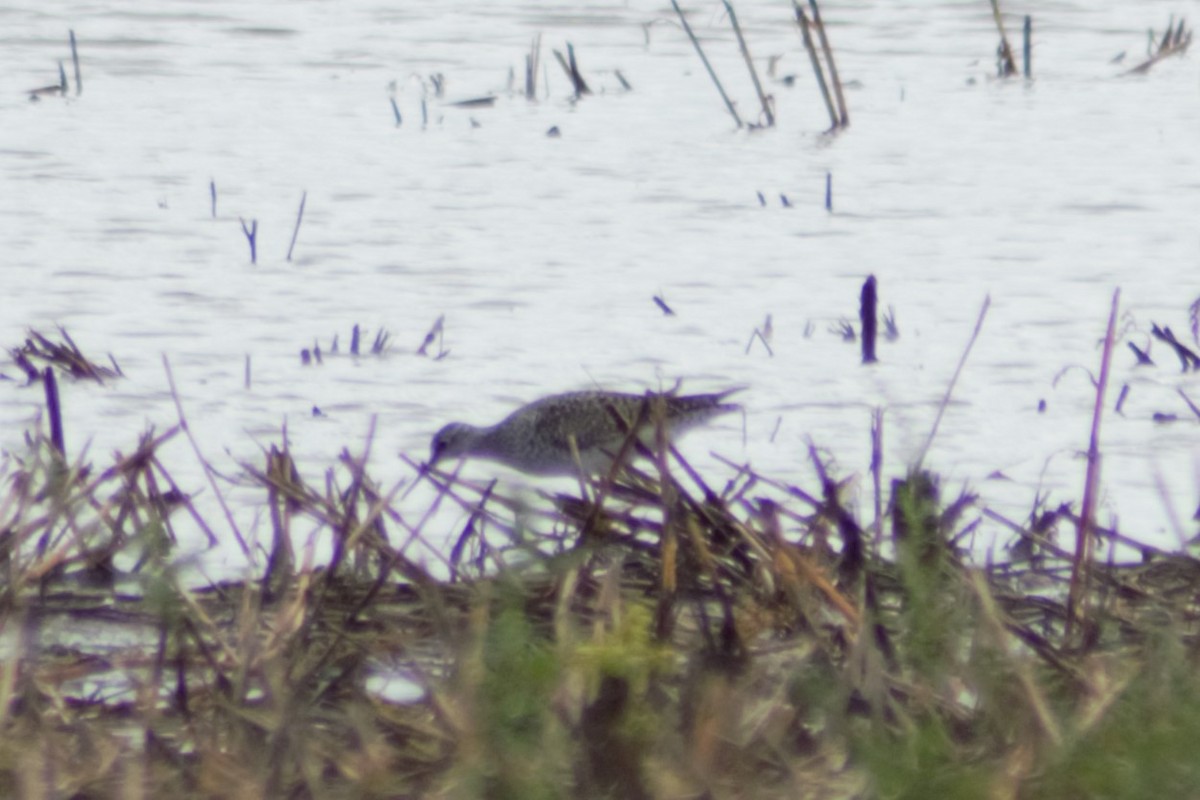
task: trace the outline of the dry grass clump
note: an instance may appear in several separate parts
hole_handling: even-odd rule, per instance
[[[24,343],[19,347],[8,349],[14,364],[24,372],[29,383],[34,383],[41,379],[43,369],[56,366],[64,373],[78,379],[87,379],[101,383],[108,379],[122,376],[122,372],[115,359],[109,354],[111,368],[96,364],[85,356],[64,328],[60,325],[58,329],[61,340],[57,341],[35,330],[30,330]],[[43,365],[40,369],[39,362]]]
[[[241,477],[259,488],[272,536],[251,579],[197,587],[175,553],[177,521],[189,518],[217,542],[233,534],[203,518],[157,457],[176,429],[149,434],[105,469],[66,462],[43,440],[7,460],[0,503],[0,786],[7,795],[76,797],[953,797],[1186,796],[1200,784],[1200,763],[1190,756],[1200,732],[1200,684],[1194,664],[1200,560],[1145,548],[1144,564],[1094,563],[1068,636],[1067,596],[1074,555],[1055,548],[1057,527],[1077,525],[1072,507],[1038,508],[1026,524],[1003,519],[967,493],[946,499],[936,477],[922,471],[892,482],[881,536],[868,535],[814,450],[815,492],[779,483],[736,465],[717,489],[669,450],[560,494],[529,505],[443,473],[416,473],[439,488],[436,504],[458,503],[463,523],[438,578],[415,554],[432,538],[393,505],[401,486],[385,491],[367,474],[366,459],[345,453],[319,486],[305,482],[285,446],[272,448]],[[978,563],[969,542],[985,524],[1009,526],[1017,543],[1004,563]],[[292,549],[299,521],[333,543],[330,563],[315,568]],[[379,687],[409,681],[417,699],[403,701]]]

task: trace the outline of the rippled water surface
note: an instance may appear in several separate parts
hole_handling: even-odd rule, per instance
[[[1079,498],[1102,338],[1113,291],[1121,287],[1121,334],[1144,348],[1152,320],[1188,336],[1188,305],[1200,295],[1198,272],[1200,82],[1193,59],[1172,57],[1142,76],[1120,75],[1145,55],[1148,28],[1195,10],[1194,3],[1053,2],[1036,4],[1034,81],[993,81],[996,33],[987,2],[827,2],[824,11],[847,91],[852,127],[834,138],[786,4],[740,1],[736,7],[760,70],[779,56],[768,90],[775,96],[778,127],[752,133],[737,131],[667,4],[631,3],[9,3],[0,12],[0,340],[16,347],[29,327],[49,332],[59,323],[97,361],[111,351],[129,377],[106,386],[64,385],[68,451],[130,449],[139,432],[177,420],[162,360],[166,355],[202,450],[222,470],[279,438],[284,422],[299,461],[317,476],[345,445],[359,450],[376,416],[371,469],[389,484],[413,477],[397,454],[423,459],[431,433],[451,418],[484,424],[545,393],[594,386],[635,390],[684,382],[685,391],[744,385],[747,414],[690,436],[684,452],[718,474],[711,450],[791,482],[811,481],[807,441],[828,450],[842,475],[866,473],[871,409],[885,408],[888,471],[899,475],[921,448],[986,296],[992,305],[927,461],[955,488],[973,486],[993,506],[1019,519],[1041,488],[1055,502]],[[1200,381],[1159,344],[1154,367],[1139,367],[1121,344],[1104,422],[1103,521],[1165,546],[1195,532],[1200,428],[1177,391],[1200,400]],[[832,328],[856,315],[860,284],[877,275],[883,306],[894,308],[901,334],[869,369]],[[754,118],[756,101],[727,22],[714,3],[690,6],[692,22],[744,117]],[[0,444],[12,449],[35,420],[43,396],[6,364],[0,388]],[[338,336],[344,352],[354,323],[392,336],[385,356],[338,357],[304,368],[299,351]],[[57,82],[59,60],[71,74],[68,28],[78,36],[84,91],[30,102],[27,90]],[[508,90],[535,35],[542,34],[543,84],[537,103]],[[595,92],[578,103],[550,51],[570,41]],[[189,450],[181,440],[167,448],[184,483],[205,492]],[[416,355],[425,332],[444,314],[444,359]],[[258,263],[252,265],[238,219],[258,220]],[[285,258],[302,193],[308,202],[292,261]],[[771,315],[771,351],[748,341]],[[235,548],[209,553],[211,563],[237,568]],[[238,508],[247,531],[262,526],[252,505]],[[834,213],[824,210],[825,174],[832,174]],[[491,94],[490,109],[448,105]],[[415,515],[429,499],[417,491],[404,502]],[[1110,411],[1120,387],[1129,384],[1121,416]],[[432,74],[444,75],[445,96],[433,96]],[[1177,424],[1155,424],[1155,412],[1179,414]],[[666,317],[651,300],[659,294],[677,313]],[[871,506],[865,480],[857,503]]]

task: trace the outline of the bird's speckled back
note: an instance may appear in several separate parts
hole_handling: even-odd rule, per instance
[[[684,431],[717,415],[740,409],[740,405],[723,402],[736,389],[719,393],[686,395],[648,393],[644,395],[601,391],[570,392],[543,398],[518,409],[496,425],[484,428],[454,423],[443,428],[434,439],[432,461],[459,455],[493,459],[530,474],[576,474],[578,470],[571,452],[570,440],[573,436],[586,472],[596,472],[612,462],[610,455],[619,450],[631,426],[640,421],[639,436],[646,442],[652,441],[657,420],[661,418],[670,437],[677,437]]]

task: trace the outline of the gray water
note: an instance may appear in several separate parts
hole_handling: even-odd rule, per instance
[[[371,469],[391,486],[414,477],[398,454],[424,459],[431,433],[451,418],[486,424],[539,395],[576,388],[712,390],[744,384],[745,420],[728,418],[685,440],[684,452],[706,471],[724,474],[712,451],[789,482],[810,482],[809,440],[834,459],[840,475],[866,475],[871,409],[884,408],[888,476],[899,475],[919,454],[986,296],[991,307],[926,462],[954,489],[971,486],[993,507],[1020,520],[1040,490],[1055,502],[1079,499],[1100,348],[1113,291],[1121,288],[1121,336],[1146,347],[1152,320],[1187,335],[1189,304],[1197,299],[1199,79],[1191,58],[1170,58],[1143,75],[1122,75],[1145,55],[1148,28],[1197,11],[1195,2],[1005,4],[1014,43],[1023,11],[1034,13],[1034,80],[994,80],[996,33],[987,2],[828,2],[823,9],[847,92],[851,128],[833,137],[787,3],[739,2],[736,7],[761,73],[776,55],[776,129],[737,131],[668,5],[656,3],[90,3],[25,1],[0,8],[0,343],[16,347],[30,327],[50,333],[60,323],[96,361],[112,352],[128,377],[105,386],[64,385],[68,452],[129,450],[142,430],[177,420],[162,362],[166,356],[205,456],[226,471],[287,431],[303,467],[318,476],[344,446],[359,450],[375,417]],[[1137,368],[1124,343],[1117,348],[1104,426],[1101,521],[1164,547],[1194,533],[1200,470],[1200,427],[1176,392],[1200,399],[1200,380],[1155,345],[1156,366]],[[832,328],[857,314],[858,290],[869,273],[878,277],[882,306],[894,308],[901,334],[869,369]],[[744,117],[756,117],[755,95],[719,3],[690,6],[692,23]],[[0,445],[13,450],[40,413],[41,390],[0,381]],[[299,350],[338,335],[344,352],[354,323],[392,336],[388,353],[301,366]],[[78,36],[84,91],[30,102],[26,90],[57,82],[59,60],[71,74],[67,29]],[[544,66],[539,100],[529,103],[508,85],[539,32]],[[576,103],[550,51],[570,41],[595,92]],[[164,455],[183,482],[212,504],[188,446],[177,440]],[[238,570],[245,560],[231,541],[205,555],[209,570]],[[414,351],[443,314],[445,358],[421,357]],[[258,220],[258,263],[252,266],[239,219]],[[308,197],[293,261],[285,258],[302,193]],[[263,525],[250,503],[236,510],[251,535]],[[446,103],[491,94],[494,107],[462,109]],[[748,341],[771,315],[771,351]],[[415,518],[430,499],[416,491],[403,502]],[[866,515],[871,493],[865,479],[853,500]],[[833,213],[824,210],[825,175],[833,176]],[[1119,388],[1129,384],[1122,416],[1111,412]],[[1007,540],[999,528],[982,535],[983,547]],[[433,96],[430,75],[444,75],[445,96]],[[1177,424],[1155,424],[1156,411],[1181,415]],[[666,317],[651,300],[658,294],[677,312]],[[489,477],[497,468],[479,463],[466,473]]]

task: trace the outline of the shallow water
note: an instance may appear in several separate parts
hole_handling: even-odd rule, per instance
[[[852,127],[832,139],[805,55],[785,5],[743,2],[736,9],[761,69],[772,54],[795,86],[773,82],[778,128],[737,132],[669,8],[658,3],[424,4],[403,10],[379,3],[179,3],[148,12],[138,3],[20,3],[0,11],[0,237],[0,342],[15,347],[29,326],[46,332],[61,323],[90,356],[115,355],[128,377],[110,385],[64,384],[68,452],[130,450],[142,429],[176,421],[162,360],[168,357],[190,422],[207,456],[223,470],[279,437],[284,421],[300,464],[318,475],[345,445],[358,449],[377,416],[371,469],[389,484],[413,476],[396,454],[424,458],[430,434],[451,418],[484,424],[545,393],[595,386],[633,390],[684,381],[685,391],[745,385],[746,420],[727,419],[685,440],[684,453],[719,474],[711,449],[792,482],[812,480],[804,449],[810,438],[835,458],[842,475],[866,472],[871,409],[885,408],[888,471],[896,476],[920,451],[986,295],[992,306],[927,460],[954,487],[974,486],[989,504],[1019,519],[1041,487],[1056,502],[1080,497],[1096,370],[1113,289],[1122,288],[1122,334],[1145,347],[1151,320],[1185,332],[1196,283],[1198,74],[1188,57],[1168,59],[1143,76],[1119,76],[1145,53],[1146,30],[1188,10],[1174,2],[1038,4],[1033,81],[993,81],[995,33],[987,3],[828,3],[824,12],[847,91]],[[1175,391],[1200,399],[1200,381],[1156,345],[1156,368],[1137,368],[1124,344],[1116,350],[1108,406],[1129,383],[1123,415],[1105,416],[1102,521],[1166,547],[1195,532],[1200,428]],[[859,287],[868,273],[878,276],[883,307],[895,307],[901,338],[880,345],[881,363],[867,368],[831,328],[856,315]],[[716,3],[694,7],[692,23],[745,117],[756,103],[733,39]],[[383,357],[335,358],[304,368],[298,351],[338,335],[343,352],[356,322],[370,339],[383,327],[394,344]],[[0,444],[12,448],[38,413],[41,390],[0,382]],[[508,92],[508,78],[540,32],[546,89],[536,104]],[[71,73],[67,28],[79,37],[84,92],[30,103],[24,91],[57,81],[57,60]],[[596,94],[576,103],[550,51],[571,41]],[[185,442],[168,447],[172,467],[210,503]],[[428,328],[444,314],[446,358],[415,355]],[[238,570],[242,555],[229,542],[206,557],[211,571]],[[251,265],[238,218],[258,220],[258,264]],[[308,200],[292,262],[285,258],[302,192]],[[773,356],[748,340],[771,314]],[[496,106],[461,110],[444,103],[492,93]],[[445,98],[429,95],[430,74],[445,75]],[[832,174],[834,212],[823,209],[826,173]],[[1184,422],[1156,425],[1154,412],[1179,413]],[[404,502],[417,515],[428,497],[416,492]],[[661,294],[677,315],[663,316],[652,296]],[[259,525],[252,507],[241,509],[248,531]]]

